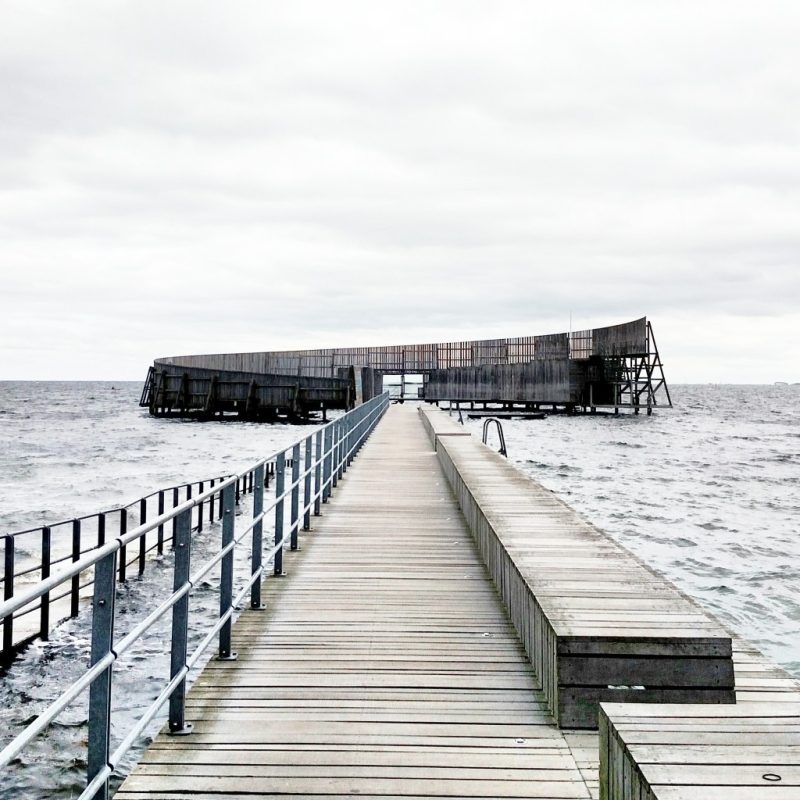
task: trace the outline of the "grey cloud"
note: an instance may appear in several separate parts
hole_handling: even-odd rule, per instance
[[[578,328],[651,315],[676,379],[704,380],[701,353],[681,332],[709,325],[763,346],[764,364],[756,374],[739,346],[731,347],[728,379],[768,380],[778,377],[798,331],[800,148],[800,12],[794,3],[525,3],[521,2],[297,3],[84,3],[77,5],[8,3],[0,36],[0,101],[9,112],[0,126],[0,329],[5,377],[138,377],[153,356],[173,353],[531,333],[565,329],[572,310]]]

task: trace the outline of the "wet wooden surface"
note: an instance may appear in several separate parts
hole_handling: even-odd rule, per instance
[[[332,797],[464,797],[587,798],[598,789],[582,739],[569,740],[554,726],[527,657],[495,591],[413,406],[392,406],[341,482],[334,497],[301,540],[302,550],[285,558],[286,576],[266,582],[267,611],[243,613],[233,630],[238,662],[210,661],[189,694],[186,713],[195,730],[188,738],[159,735],[116,796],[120,800],[154,800],[158,798]]]

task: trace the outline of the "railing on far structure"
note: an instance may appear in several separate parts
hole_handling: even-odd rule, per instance
[[[272,560],[274,575],[282,574],[284,546],[297,549],[300,529],[309,529],[312,515],[318,515],[351,461],[389,405],[388,393],[384,393],[283,449],[170,510],[101,545],[66,568],[0,605],[0,619],[4,619],[94,567],[91,656],[89,669],[0,752],[0,769],[4,768],[84,691],[89,690],[87,785],[78,800],[106,800],[109,795],[109,777],[163,706],[169,701],[169,731],[175,735],[189,733],[192,727],[185,717],[186,680],[190,670],[217,637],[219,658],[225,660],[236,658],[230,647],[234,612],[249,594],[251,609],[262,609],[261,590],[265,567]],[[172,613],[170,681],[116,748],[111,752],[111,696],[114,663],[170,609]],[[114,637],[115,603],[120,555],[125,547],[175,519],[173,592],[118,641]],[[188,654],[189,596],[193,587],[219,564],[220,570],[219,618],[192,654]],[[191,574],[192,510],[216,495],[222,515],[221,548],[207,561]],[[243,476],[254,474],[253,519],[242,532],[235,532],[236,487]],[[234,596],[234,550],[249,536],[251,540],[250,577]],[[264,505],[265,466],[275,461],[275,497],[268,506]],[[264,525],[269,513],[274,511],[274,534],[272,546],[264,550]],[[291,471],[287,481],[287,453],[290,453]]]
[[[4,600],[8,600],[36,579],[45,580],[62,565],[78,562],[82,557],[104,545],[109,538],[123,536],[136,525],[142,525],[154,516],[161,516],[169,509],[200,495],[206,495],[208,499],[193,506],[192,530],[201,531],[206,524],[222,518],[222,510],[217,501],[217,492],[208,492],[230,476],[224,475],[201,481],[179,484],[158,490],[122,506],[29,529],[8,533],[3,536],[3,569],[0,578]],[[91,571],[76,575],[56,593],[48,593],[3,620],[2,645],[0,664],[8,664],[22,646],[37,637],[47,641],[53,623],[67,617],[78,617],[82,593],[94,583]],[[141,576],[145,571],[148,555],[153,551],[161,555],[174,536],[176,521],[173,517],[171,526],[160,525],[138,538],[137,547],[131,551],[126,545],[121,548],[118,560],[118,581],[125,582],[131,569]],[[254,488],[254,469],[237,477],[235,489],[236,503]],[[267,488],[275,468],[274,461],[265,465]]]

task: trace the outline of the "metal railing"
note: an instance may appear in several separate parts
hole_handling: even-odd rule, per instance
[[[63,564],[78,562],[83,556],[104,545],[111,536],[122,536],[135,525],[143,525],[150,517],[163,515],[167,509],[177,507],[184,501],[203,494],[231,476],[224,475],[209,479],[170,486],[153,492],[125,505],[28,529],[7,533],[0,537],[3,541],[3,569],[0,578],[4,600],[11,599],[21,584],[30,583],[34,575],[43,581]],[[36,637],[47,641],[54,620],[79,616],[81,595],[93,582],[93,576],[77,574],[59,593],[44,595],[36,601],[3,620],[0,664],[9,664],[20,648]],[[164,523],[138,539],[138,546],[132,553],[125,547],[121,550],[118,567],[118,580],[123,584],[132,568],[140,577],[145,571],[148,555],[154,550],[161,556],[172,540],[175,524],[165,530]],[[221,508],[217,507],[217,493],[211,493],[207,500],[199,503],[193,509],[192,530],[202,531],[207,519],[210,524],[221,517]],[[236,503],[243,494],[252,493],[254,486],[253,470],[236,477]],[[266,463],[266,486],[274,475],[275,463]],[[38,612],[38,620],[30,624],[25,618]],[[26,624],[14,625],[19,620]]]
[[[502,423],[495,417],[490,417],[484,420],[482,432],[482,442],[485,446],[488,442],[488,435],[490,424],[494,422],[498,434],[500,447],[499,448],[499,452],[502,456],[507,457],[507,451]]]
[[[110,776],[165,703],[169,702],[168,730],[177,736],[192,732],[185,715],[186,681],[189,672],[218,636],[218,658],[232,661],[231,636],[234,613],[249,594],[251,609],[262,609],[261,591],[265,568],[272,560],[274,575],[282,575],[284,546],[296,551],[300,529],[309,530],[312,514],[316,517],[389,404],[389,393],[382,394],[264,459],[152,519],[95,548],[61,571],[43,578],[38,584],[0,604],[0,618],[4,620],[93,567],[94,575],[90,668],[46,708],[0,752],[0,771],[6,766],[88,688],[89,692],[87,785],[78,800],[108,800]],[[111,747],[111,696],[114,663],[168,611],[171,610],[170,678],[157,697],[113,751]],[[118,641],[114,636],[115,608],[119,559],[125,548],[174,519],[174,591]],[[189,603],[191,589],[219,564],[220,570],[219,618],[191,655],[188,651]],[[190,567],[192,544],[192,511],[217,496],[222,517],[220,549],[192,574]],[[242,531],[236,532],[234,510],[239,480],[253,474],[253,519]],[[249,536],[251,540],[250,577],[234,596],[234,551]],[[275,497],[268,506],[264,504],[265,467],[275,461]],[[270,549],[264,550],[264,524],[269,513],[274,511],[274,537]],[[292,466],[287,482],[287,462]]]

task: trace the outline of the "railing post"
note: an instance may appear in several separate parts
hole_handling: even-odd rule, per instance
[[[51,566],[51,529],[46,525],[42,530],[41,555],[41,579],[44,580],[50,576]],[[50,593],[46,592],[40,597],[40,637],[43,641],[47,641],[49,637]]]
[[[200,502],[198,505],[198,524],[197,528],[198,532],[202,531],[203,527],[204,517],[204,503]],[[198,494],[202,496],[204,489],[204,482],[200,481],[198,488]]]
[[[175,546],[175,542],[177,527],[178,519],[176,515],[172,519],[172,539],[171,543],[173,550]],[[174,486],[172,494],[172,509],[176,508],[179,504],[179,488]]]
[[[164,526],[162,522],[158,527],[157,534],[157,555],[163,555],[164,535]],[[163,515],[165,510],[165,502],[164,491],[160,490],[158,493],[158,516]]]
[[[104,557],[95,567],[92,620],[91,666],[95,665],[111,653],[113,646],[114,630],[117,560],[117,550]],[[113,661],[91,684],[89,698],[87,776],[90,783],[108,764],[110,749],[110,735]],[[93,800],[109,800],[109,787],[107,779],[95,795]]]
[[[305,441],[304,464],[304,475],[303,526],[304,531],[310,530],[311,504],[312,461],[312,437],[310,434]]]
[[[209,523],[213,524],[214,520],[215,500],[215,493],[212,493],[209,499]],[[211,479],[210,484],[210,488],[213,489],[215,485],[215,479]]]
[[[170,681],[186,668],[188,641],[189,592],[187,592],[173,605],[172,616],[171,657]],[[174,571],[173,592],[180,590],[189,581],[191,556],[191,507],[180,513],[177,517],[173,541],[174,553]],[[169,698],[169,733],[176,735],[190,734],[192,726],[185,721],[185,707],[186,681],[185,676]]]
[[[293,552],[298,549],[299,519],[299,485],[300,463],[300,445],[298,443],[293,446],[292,453],[292,467],[291,478],[292,482],[291,503],[291,521],[290,548]]]
[[[127,568],[127,547],[123,544],[120,548],[119,553],[120,555],[118,568],[119,572],[119,582],[123,584],[126,580]],[[124,508],[120,510],[119,535],[121,538],[127,531],[127,509]]]
[[[7,535],[5,539],[4,562],[4,601],[13,598],[14,588],[15,558],[15,541],[13,536]],[[14,619],[13,614],[4,618],[3,623],[3,653],[6,657],[10,656],[13,645],[13,627]]]
[[[252,534],[251,577],[262,567],[263,550],[263,521],[259,521],[254,524]],[[264,488],[265,478],[265,467],[262,463],[255,469],[255,482],[253,496],[253,519],[257,518],[263,511]],[[251,588],[251,609],[264,609],[261,597],[262,574],[256,579]]]
[[[231,549],[221,560],[220,586],[220,604],[219,609],[220,617],[232,610],[233,584],[234,549]],[[221,545],[223,549],[233,542],[235,523],[235,503],[234,488],[231,484],[223,490],[223,505],[222,538]],[[219,632],[219,660],[236,660],[236,653],[231,651],[232,618],[228,617]]]
[[[340,420],[336,419],[333,424],[332,461],[331,492],[337,486],[339,473],[339,464],[338,460],[340,447],[340,431],[341,425]]]
[[[322,442],[322,431],[320,430],[315,433],[315,456],[314,479],[314,515],[319,517],[321,502],[321,474]]]
[[[331,493],[331,488],[330,484],[332,469],[331,470],[332,458],[333,426],[329,424],[324,431],[324,449],[326,454],[324,458],[323,471],[323,493],[322,502],[326,504]]]
[[[139,539],[138,575],[141,577],[145,571],[147,547],[146,544],[146,534],[143,534]],[[140,498],[139,521],[139,525],[146,523],[147,519],[147,498]]]
[[[340,457],[342,461],[342,476],[347,470],[347,456],[348,444],[350,441],[350,416],[353,412],[351,411],[342,418],[342,452]]]
[[[106,517],[105,513],[100,512],[97,516],[98,516],[97,528],[97,545],[98,547],[102,546],[105,542],[106,524]]]
[[[222,519],[223,515],[223,509],[222,494],[220,491],[219,495],[218,508],[218,519]],[[225,477],[220,477],[219,480],[221,482],[225,480]]]
[[[274,556],[274,575],[278,576],[283,574],[283,546],[281,542],[283,535],[284,509],[284,500],[282,496],[284,492],[285,476],[285,453],[281,452],[276,459],[276,486],[275,525],[274,544],[278,548]]]
[[[342,478],[344,471],[343,467],[344,455],[344,437],[346,420],[341,417],[338,421],[339,432],[338,434],[337,463],[338,467],[337,474],[338,479]]]
[[[81,554],[81,520],[75,518],[72,525],[72,548],[71,559],[73,563],[77,562],[80,558]],[[70,614],[72,618],[78,617],[79,611],[80,574],[72,577],[71,581],[70,600]]]

